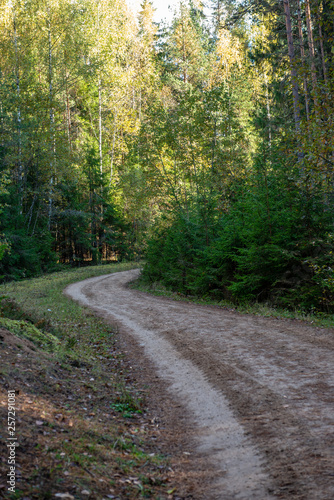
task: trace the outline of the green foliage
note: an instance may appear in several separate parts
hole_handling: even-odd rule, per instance
[[[2,260],[4,256],[6,251],[9,252],[10,250],[10,246],[6,240],[4,239],[1,241],[0,239],[0,261]]]
[[[57,257],[52,248],[52,237],[47,231],[32,235],[27,233],[25,228],[15,229],[16,228],[9,228],[3,231],[9,244],[5,249],[4,255],[0,263],[0,271],[2,278],[7,280],[16,279],[20,279],[34,276],[43,272],[55,270]]]
[[[163,221],[157,231],[156,236],[150,240],[146,254],[147,258],[147,263],[143,271],[144,279],[148,279],[152,282],[161,281],[167,286],[185,293],[190,293],[194,291],[194,277],[198,272],[198,267],[199,257],[203,251],[208,245],[214,232],[215,224],[214,218],[210,214],[211,210],[205,202],[197,204],[195,200],[191,209],[176,211],[174,217],[169,221]]]
[[[230,201],[229,211],[217,216],[218,206],[203,216],[202,203],[197,200],[191,215],[176,211],[174,217],[156,229],[148,248],[146,265],[143,272],[143,278],[150,283],[159,281],[169,288],[185,293],[231,300],[240,303],[247,301],[268,301],[275,305],[296,308],[307,311],[334,312],[333,279],[333,239],[330,232],[334,215],[323,207],[321,190],[313,188],[312,200],[308,199],[308,193],[294,188],[290,181],[289,190],[281,169],[271,169],[267,172],[259,171],[246,183],[235,190],[235,198]]]
[[[291,15],[283,10],[286,3],[266,4],[246,0],[243,4],[212,2],[212,17],[207,19],[200,2],[181,2],[170,24],[160,31],[154,23],[152,5],[144,1],[137,26],[121,0],[96,2],[63,0],[49,5],[7,1],[1,10],[0,117],[1,136],[0,155],[0,272],[3,280],[17,280],[54,270],[59,263],[80,266],[118,260],[139,259],[147,251],[145,278],[186,294],[210,295],[237,301],[271,301],[276,304],[330,312],[333,308],[332,253],[333,211],[333,124],[331,20],[334,12],[327,1],[318,12],[312,11],[314,50],[305,41],[311,39],[312,23],[305,25],[304,3],[299,21],[298,3],[290,4]],[[291,20],[292,33],[282,27]]]

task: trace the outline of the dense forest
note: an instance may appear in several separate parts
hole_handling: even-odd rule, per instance
[[[170,23],[154,24],[152,3],[144,0],[137,18],[122,0],[1,0],[0,33],[0,206],[1,212],[0,273],[3,280],[19,279],[54,270],[60,265],[88,265],[113,260],[146,258],[143,278],[186,294],[207,296],[232,301],[267,301],[280,306],[327,312],[334,312],[334,178],[334,113],[332,96],[334,87],[334,3],[330,0],[212,0],[204,5],[198,0],[181,1]]]

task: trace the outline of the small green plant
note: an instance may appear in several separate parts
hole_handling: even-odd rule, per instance
[[[134,414],[141,414],[142,412],[138,407],[137,405],[133,405],[130,403],[117,402],[112,404],[111,405],[111,409],[112,408],[116,411],[122,413],[123,417],[130,418],[132,418]]]
[[[77,341],[78,340],[74,337],[69,337],[67,340],[66,345],[66,349],[71,349],[76,345]]]

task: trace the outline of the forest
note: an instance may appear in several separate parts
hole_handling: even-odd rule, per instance
[[[186,295],[211,297],[231,302],[262,301],[283,307],[321,313],[334,313],[334,178],[334,113],[332,96],[334,88],[334,4],[332,0],[239,0],[181,1],[170,22],[154,23],[152,2],[144,0],[137,18],[123,0],[1,0],[0,31],[0,272],[2,281],[19,280],[68,267],[124,260],[145,260],[142,279],[151,284],[156,282]]]

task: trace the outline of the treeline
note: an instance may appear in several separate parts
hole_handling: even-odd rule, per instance
[[[144,278],[150,282],[160,281],[170,288],[187,294],[206,295],[239,302],[246,300],[265,301],[281,306],[317,311],[334,312],[333,241],[333,106],[332,101],[334,64],[332,49],[334,14],[331,3],[316,0],[312,3],[287,0],[283,2],[214,3],[214,24],[209,25],[198,6],[181,7],[160,49],[164,87],[161,103],[156,105],[156,116],[147,119],[154,129],[147,138],[147,146],[151,151],[148,157],[158,171],[155,176],[166,189],[159,199],[163,215],[157,220],[148,249]],[[152,153],[152,143],[159,155]]]
[[[333,311],[334,288],[333,265],[333,69],[333,5],[327,0],[285,0],[281,2],[255,2],[211,1],[209,17],[200,0],[181,2],[170,23],[154,24],[152,3],[144,0],[137,21],[121,0],[68,0],[2,2],[0,82],[1,116],[1,187],[0,191],[2,247],[1,273],[7,279],[35,274],[56,266],[58,261],[75,265],[112,259],[147,257],[143,277],[150,282],[158,281],[185,294],[209,295],[234,301],[259,300],[308,310]]]
[[[74,264],[97,263],[107,259],[135,258],[139,251],[136,244],[139,223],[135,214],[122,198],[120,172],[125,161],[128,137],[136,133],[139,120],[135,100],[144,83],[137,78],[142,62],[141,48],[138,44],[138,30],[134,18],[121,0],[28,0],[1,1],[0,30],[0,195],[2,248],[6,250],[0,264],[0,273],[7,279],[19,278],[55,268],[57,262]]]

